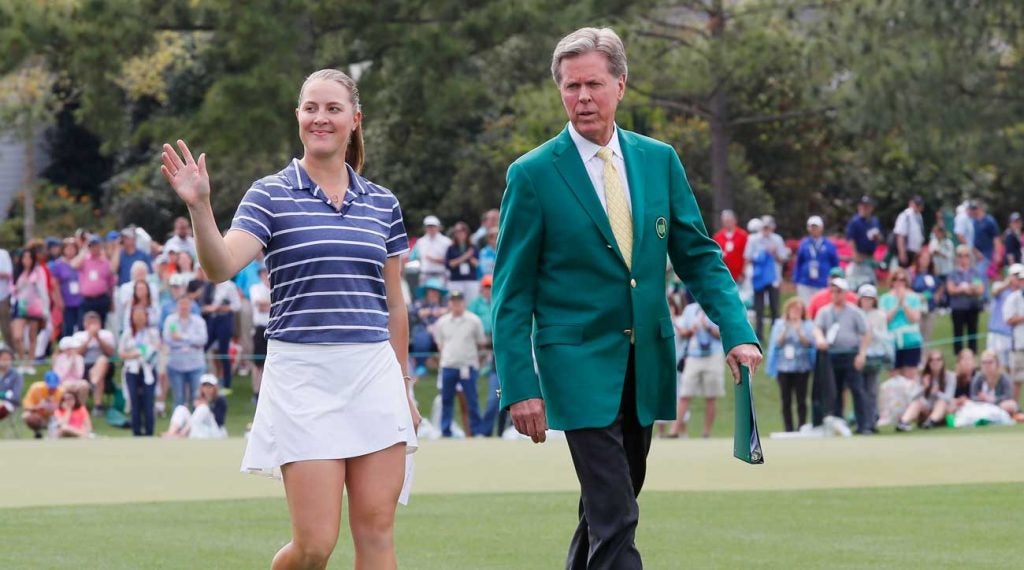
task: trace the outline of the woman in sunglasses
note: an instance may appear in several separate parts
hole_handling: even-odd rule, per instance
[[[904,268],[895,268],[891,273],[889,281],[890,291],[881,297],[878,307],[886,314],[889,332],[895,343],[894,371],[904,377],[910,379],[916,378],[921,358],[923,339],[920,326],[921,317],[926,307],[920,296],[910,289],[908,273]]]

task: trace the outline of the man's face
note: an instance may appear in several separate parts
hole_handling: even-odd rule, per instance
[[[122,238],[122,245],[128,253],[133,253],[136,249],[137,244],[136,239],[134,235],[124,235]]]
[[[453,298],[450,302],[450,307],[452,314],[458,316],[464,313],[466,307],[465,298]]]
[[[480,295],[486,299],[490,300],[492,296],[492,287],[488,285],[486,286],[481,286]]]
[[[858,212],[860,216],[865,218],[870,217],[873,211],[873,206],[869,204],[861,203],[858,206]]]
[[[94,316],[90,316],[85,319],[83,324],[86,330],[90,332],[95,332],[99,330],[101,325],[100,320]]]
[[[483,223],[484,226],[490,228],[497,227],[499,222],[499,212],[496,210],[489,210],[485,215]]]
[[[845,292],[841,288],[831,284],[830,288],[831,296],[833,303],[837,305],[841,305],[845,303]]]
[[[731,231],[735,228],[736,224],[736,220],[734,216],[730,214],[724,214],[721,216],[721,220],[724,230]]]
[[[181,238],[187,237],[189,232],[188,222],[184,219],[176,219],[174,227],[174,233]]]
[[[563,59],[560,64],[561,82],[559,86],[562,102],[571,123],[580,135],[597,145],[603,146],[607,144],[614,130],[615,113],[619,102],[624,96],[626,76],[614,77],[609,70],[609,62],[606,56],[599,52],[594,51]]]
[[[425,226],[426,234],[427,235],[432,237],[437,235],[439,232],[439,227],[435,225],[427,225],[429,226]]]
[[[10,353],[6,352],[2,352],[0,355],[0,370],[5,371],[5,372],[11,368],[13,361],[13,357]]]
[[[814,224],[807,227],[809,235],[814,238],[820,238],[823,234],[823,229],[821,226]]]

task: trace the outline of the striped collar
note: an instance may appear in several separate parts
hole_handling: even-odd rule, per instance
[[[300,163],[299,159],[293,158],[292,163],[280,173],[285,179],[290,187],[297,190],[306,190],[314,196],[330,202],[325,193],[318,184],[314,183]],[[349,182],[348,194],[366,195],[369,191],[367,186],[368,182],[355,172],[353,168],[346,161],[345,166],[348,172]]]

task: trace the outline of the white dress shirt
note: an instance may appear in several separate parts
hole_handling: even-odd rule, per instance
[[[607,205],[603,179],[604,161],[596,154],[602,147],[586,139],[576,131],[573,125],[569,122],[568,127],[570,135],[581,157],[603,209],[607,212]],[[612,161],[620,177],[623,189],[625,193],[627,205],[632,213],[631,196],[626,171],[626,167],[617,134],[617,125],[607,146],[612,151],[613,155]]]

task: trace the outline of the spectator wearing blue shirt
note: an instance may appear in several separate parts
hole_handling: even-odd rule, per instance
[[[806,305],[816,292],[828,286],[829,273],[833,267],[838,267],[840,262],[835,245],[824,236],[824,225],[821,216],[811,215],[807,222],[808,236],[801,241],[797,253],[794,280],[797,286],[797,295]]]
[[[188,284],[188,276],[180,274],[174,274],[169,278],[170,300],[162,303],[161,308],[158,329],[163,330],[164,325],[168,317],[177,310],[177,301],[182,295],[186,294],[186,288]],[[200,305],[193,301],[190,313],[202,317]]]
[[[969,206],[970,215],[973,219],[974,235],[974,241],[973,246],[979,255],[976,259],[976,268],[986,281],[986,290],[989,266],[992,262],[996,246],[1001,237],[1000,229],[994,217],[987,213],[985,207],[982,203],[976,201]]]
[[[233,279],[240,296],[240,309],[234,313],[235,318],[234,329],[240,350],[237,373],[244,376],[248,374],[251,368],[251,361],[250,357],[253,353],[253,306],[249,295],[252,286],[261,283],[260,274],[260,268],[262,264],[262,254],[244,267]]]
[[[874,200],[869,196],[865,195],[860,198],[857,207],[857,213],[848,223],[846,229],[846,237],[854,245],[854,261],[848,272],[852,287],[857,288],[861,284],[868,283],[875,284],[875,276],[874,253],[877,247],[882,240],[882,233],[878,218],[872,215],[875,205]]]
[[[493,274],[496,257],[496,244],[498,232],[498,227],[488,228],[484,243],[479,252],[478,276],[480,279]]]
[[[114,246],[114,252],[111,259],[111,269],[117,274],[119,286],[131,281],[131,267],[135,261],[141,261],[145,263],[149,273],[153,273],[152,262],[148,253],[138,249],[136,230],[133,226],[122,230],[120,236],[120,242]]]

